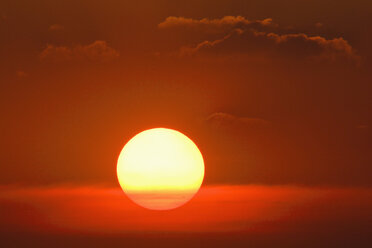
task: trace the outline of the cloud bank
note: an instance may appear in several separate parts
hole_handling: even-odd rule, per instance
[[[162,231],[209,232],[273,232],[282,232],[280,226],[287,225],[293,221],[303,228],[308,222],[331,225],[344,221],[354,223],[366,221],[371,217],[370,212],[365,210],[372,208],[372,193],[371,189],[345,188],[321,188],[286,186],[233,185],[218,185],[203,187],[193,200],[182,207],[171,211],[153,211],[137,206],[126,197],[120,188],[110,188],[90,186],[81,187],[3,188],[0,193],[1,218],[0,229],[10,231],[14,228],[15,230],[47,232],[59,232],[63,230],[71,232],[106,233],[118,233],[138,231]]]

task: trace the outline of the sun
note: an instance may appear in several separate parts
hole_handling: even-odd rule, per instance
[[[162,128],[154,128],[142,132],[133,137],[123,148],[118,159],[117,168],[117,174],[120,185],[129,198],[139,205],[146,208],[156,210],[164,210],[176,208],[186,203],[194,196],[201,186],[204,176],[204,163],[202,155],[198,148],[192,140],[180,132],[172,129]]]

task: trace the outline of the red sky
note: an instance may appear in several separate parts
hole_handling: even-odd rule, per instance
[[[131,242],[139,242],[141,231],[161,231],[159,236],[145,238],[162,247],[182,243],[201,246],[211,242],[223,246],[234,238],[236,246],[270,247],[282,243],[289,247],[329,244],[340,247],[342,240],[361,246],[371,230],[371,216],[368,212],[372,172],[372,97],[371,1],[293,0],[280,1],[268,0],[204,0],[172,1],[168,0],[108,1],[50,1],[2,0],[0,4],[0,206],[1,228],[7,237],[17,237],[20,232],[31,240],[29,244],[42,245],[37,237],[53,230],[45,242],[58,243],[62,236],[68,240],[65,245],[86,243],[87,237],[75,236],[79,233],[95,238],[94,243],[98,248],[108,242],[118,246],[123,235]],[[202,191],[185,207],[168,214],[152,214],[137,208],[121,196],[116,177],[116,160],[124,144],[138,132],[155,127],[169,127],[183,132],[197,144],[205,158],[206,173]],[[170,229],[180,231],[168,241],[163,235],[169,233]],[[220,230],[230,233],[226,236],[211,234]],[[199,232],[191,235],[188,228]],[[271,230],[267,238],[262,232]]]

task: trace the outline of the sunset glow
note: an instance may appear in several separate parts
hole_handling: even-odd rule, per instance
[[[160,0],[88,0],[35,0],[0,0],[0,248],[276,248],[371,248],[372,224],[372,0],[285,0]]]

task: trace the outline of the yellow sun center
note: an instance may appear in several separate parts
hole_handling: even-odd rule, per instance
[[[204,165],[203,158],[198,148],[191,139],[179,132],[171,129],[161,128],[156,128],[144,131],[136,135],[125,145],[120,154],[117,166],[117,174],[120,185],[126,194],[136,203],[146,208],[159,210],[172,209],[182,205],[191,199],[201,186],[204,176]]]

